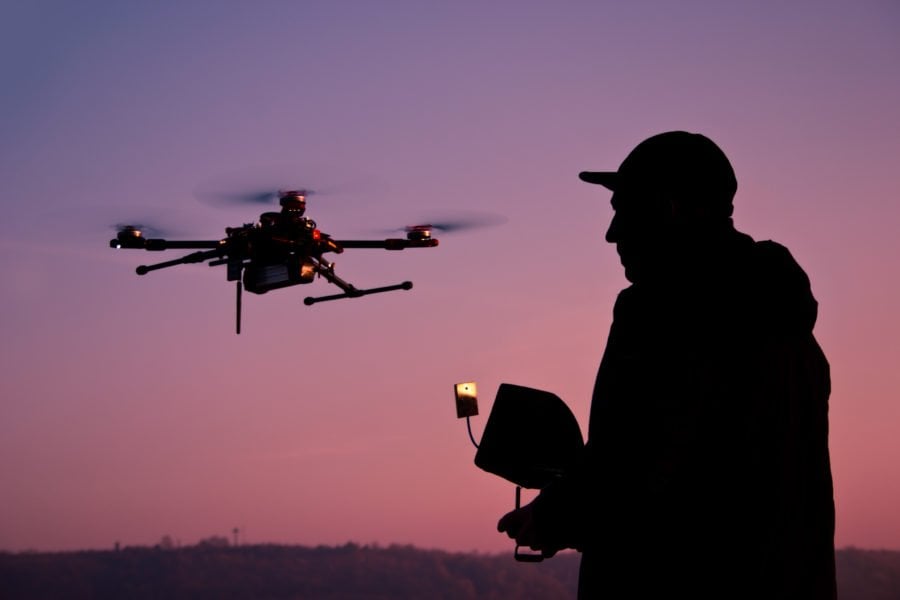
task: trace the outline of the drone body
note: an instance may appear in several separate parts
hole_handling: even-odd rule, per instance
[[[304,216],[307,192],[300,190],[279,193],[280,211],[262,213],[258,222],[226,229],[226,237],[220,240],[176,241],[157,238],[144,238],[141,229],[135,226],[123,226],[109,247],[160,251],[170,249],[198,249],[198,251],[174,260],[136,267],[137,275],[143,275],[151,271],[181,264],[208,262],[209,266],[226,265],[227,281],[236,281],[236,332],[240,334],[241,316],[241,293],[243,289],[256,294],[263,294],[271,290],[312,282],[318,276],[337,286],[343,292],[332,295],[304,298],[304,304],[309,305],[323,301],[358,297],[370,294],[412,288],[412,282],[407,281],[397,284],[360,290],[334,273],[334,265],[323,258],[326,253],[341,253],[348,248],[376,248],[395,250],[438,246],[438,240],[431,237],[431,226],[425,225],[406,228],[406,237],[380,240],[335,240],[317,228],[315,221]]]

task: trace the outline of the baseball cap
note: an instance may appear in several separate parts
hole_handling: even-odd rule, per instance
[[[737,181],[730,162],[722,150],[709,138],[701,134],[684,131],[670,131],[655,135],[643,141],[632,150],[616,171],[584,171],[579,174],[580,179],[588,183],[601,185],[613,191],[627,190],[644,191],[656,190],[673,192],[685,197],[721,206],[730,210],[732,201],[737,188]]]

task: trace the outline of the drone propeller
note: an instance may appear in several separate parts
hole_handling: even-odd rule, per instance
[[[254,191],[208,193],[201,196],[201,200],[211,201],[214,203],[232,205],[240,204],[255,205],[265,205],[274,204],[277,200],[277,192],[271,191]]]
[[[410,231],[424,228],[449,233],[464,230],[487,226],[491,224],[475,221],[438,221],[426,224],[407,226],[403,229],[408,232]]]
[[[218,207],[249,205],[277,207],[281,194],[290,191],[305,191],[307,195],[338,197],[342,201],[357,197],[370,200],[375,196],[383,196],[386,192],[386,184],[376,177],[356,173],[343,165],[339,160],[332,164],[309,164],[302,166],[295,164],[272,164],[249,167],[211,177],[199,183],[193,190],[194,197],[202,203]]]
[[[280,196],[291,191],[302,191],[304,196],[309,197],[320,192],[298,187],[275,190],[269,189],[265,190],[255,189],[234,192],[230,191],[195,191],[195,197],[206,203],[221,206],[248,205],[267,206],[265,205],[277,206]]]
[[[437,231],[445,233],[455,233],[461,231],[500,225],[508,220],[504,217],[487,213],[468,213],[463,216],[430,220],[423,220],[420,224],[383,230],[379,232],[387,234],[402,232],[408,234],[423,231]]]

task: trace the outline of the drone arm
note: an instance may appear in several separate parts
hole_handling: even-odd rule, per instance
[[[438,245],[438,240],[433,238],[416,240],[393,238],[394,239],[376,240],[341,240],[334,242],[344,248],[369,248],[393,250],[402,250],[406,248],[433,247]]]
[[[162,239],[147,239],[145,248],[149,251],[159,251],[169,249],[192,249],[215,248],[219,247],[223,241],[214,240],[175,241]]]
[[[195,249],[218,248],[223,241],[215,240],[174,241],[157,238],[147,238],[123,235],[109,241],[110,247],[116,249],[144,249],[150,251],[160,251],[170,249]]]
[[[151,271],[187,263],[196,263],[203,262],[207,260],[221,255],[221,251],[217,248],[216,250],[202,251],[192,253],[177,259],[158,263],[150,265],[141,265],[136,268],[137,275],[143,275]]]

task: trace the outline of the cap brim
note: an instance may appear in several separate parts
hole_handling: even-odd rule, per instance
[[[618,172],[585,172],[587,171],[579,173],[579,179],[588,183],[601,185],[615,192],[617,182],[619,181]]]

